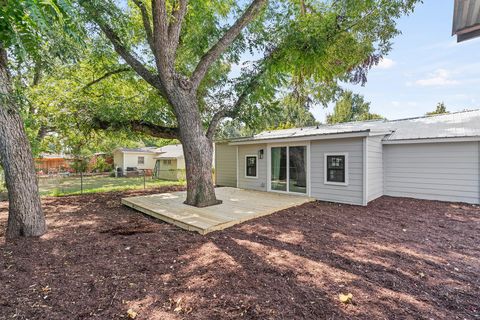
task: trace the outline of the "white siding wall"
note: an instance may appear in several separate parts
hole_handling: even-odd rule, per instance
[[[377,136],[373,137],[367,137],[367,170],[368,174],[367,185],[367,200],[371,201],[383,195],[383,159],[382,140],[384,136]]]
[[[215,180],[216,185],[225,186],[236,187],[237,183],[237,174],[236,169],[237,162],[236,158],[237,146],[230,146],[225,143],[217,143],[215,146]]]
[[[123,169],[125,173],[127,167],[135,167],[138,169],[151,169],[153,170],[155,165],[156,159],[153,157],[157,155],[156,154],[144,153],[130,153],[130,152],[124,154],[124,160]],[[142,156],[145,158],[144,165],[139,165],[138,162],[138,157]]]
[[[311,141],[311,196],[320,200],[361,205],[363,204],[363,138],[353,138],[351,139],[345,139],[323,140]],[[336,153],[334,152],[344,153],[348,153],[349,182],[348,186],[340,186],[325,184],[324,181],[324,157],[324,153]]]
[[[452,143],[407,144],[397,145],[384,145],[384,195],[410,197],[424,199],[478,203],[480,198],[479,167],[479,142],[456,142]]]
[[[117,168],[123,168],[123,153],[120,151],[118,150],[113,153],[114,161],[115,170]]]
[[[257,145],[238,145],[238,188],[251,189],[265,191],[267,190],[267,159],[266,161],[267,148],[266,144],[261,144]],[[257,178],[245,178],[246,160],[246,155],[258,155],[258,151],[261,149],[265,150],[263,159],[257,158],[258,164]]]

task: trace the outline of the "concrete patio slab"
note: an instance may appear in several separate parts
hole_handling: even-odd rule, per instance
[[[202,208],[198,208],[183,204],[183,202],[186,197],[185,191],[124,198],[122,200],[122,204],[149,215],[180,227],[184,229],[197,232],[201,234],[206,234],[213,231],[222,230],[226,228],[245,221],[270,214],[280,210],[316,200],[310,197],[259,191],[248,190],[226,187],[221,188],[216,188],[216,194],[218,199],[223,200],[223,204]]]

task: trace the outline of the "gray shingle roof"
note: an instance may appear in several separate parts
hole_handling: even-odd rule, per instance
[[[284,139],[302,137],[306,138],[321,135],[331,135],[361,132],[377,133],[386,135],[384,139],[389,141],[419,139],[440,138],[467,137],[480,137],[480,110],[473,110],[446,114],[394,120],[377,120],[358,122],[352,122],[330,125],[320,125],[316,127],[309,127],[267,131],[262,132],[252,137],[235,139],[231,140],[232,142],[253,141],[259,141],[275,139]]]

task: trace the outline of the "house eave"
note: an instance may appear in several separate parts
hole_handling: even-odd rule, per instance
[[[234,146],[239,145],[260,144],[271,143],[281,143],[286,142],[305,141],[317,140],[336,139],[351,138],[360,137],[364,137],[372,135],[370,129],[365,130],[357,131],[335,133],[326,133],[315,135],[295,136],[291,137],[275,138],[255,139],[251,140],[252,139],[241,141],[232,141],[227,144]],[[385,135],[391,132],[384,132],[380,133],[375,131],[375,135],[381,134]]]
[[[429,143],[433,143],[456,142],[471,142],[480,141],[480,136],[464,136],[462,137],[447,137],[425,138],[406,139],[388,140],[384,140],[383,139],[382,144],[406,144]]]

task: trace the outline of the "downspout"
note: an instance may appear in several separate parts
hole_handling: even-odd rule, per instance
[[[368,203],[368,137],[364,137],[363,140],[363,204],[365,207]]]

